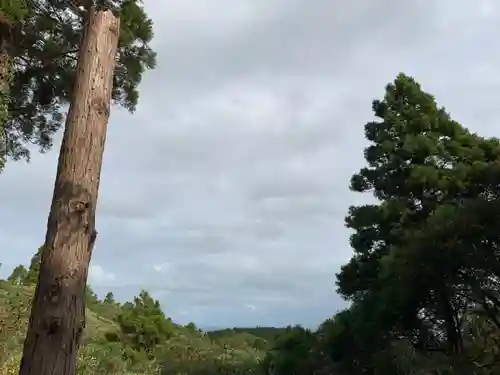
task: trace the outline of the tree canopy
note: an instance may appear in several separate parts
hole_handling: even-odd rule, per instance
[[[166,318],[162,310],[158,301],[153,299],[147,291],[141,291],[140,295],[134,298],[134,302],[125,304],[123,310],[117,317],[117,321],[124,335],[124,339],[131,344],[135,351],[142,351],[151,356],[157,346],[166,341],[172,334],[173,326],[171,320]]]
[[[84,19],[71,8],[68,1],[55,1],[49,2],[38,0],[19,0],[3,2],[7,4],[12,4],[10,14],[19,15],[10,24],[10,38],[8,52],[11,59],[10,67],[12,78],[9,83],[7,107],[7,114],[2,117],[7,156],[14,159],[29,158],[28,144],[36,144],[42,152],[51,148],[53,136],[62,125],[66,108],[71,98],[80,41],[84,24]],[[134,112],[138,101],[138,86],[145,71],[156,66],[156,55],[149,45],[153,37],[152,21],[146,14],[141,0],[120,0],[112,3],[118,10],[121,18],[120,39],[112,98],[114,103]]]
[[[487,373],[498,359],[500,330],[499,312],[500,302],[500,242],[498,209],[500,205],[500,144],[497,139],[480,137],[453,120],[445,109],[437,105],[433,96],[423,91],[420,85],[411,77],[399,73],[394,82],[387,85],[383,99],[373,101],[372,109],[377,120],[365,124],[365,136],[369,143],[364,152],[367,165],[352,177],[350,187],[355,192],[373,194],[375,203],[350,207],[345,224],[352,232],[350,242],[354,254],[337,275],[338,292],[351,303],[351,307],[323,324],[316,333],[316,341],[310,352],[319,355],[320,361],[341,374],[416,374],[423,369],[459,373]],[[485,349],[484,339],[490,343],[486,353],[480,351]],[[485,335],[480,341],[478,331]]]

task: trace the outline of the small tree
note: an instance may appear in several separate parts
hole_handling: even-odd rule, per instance
[[[38,280],[41,259],[41,255],[43,251],[43,247],[42,245],[32,257],[31,259],[29,268],[25,279],[24,282],[27,285],[36,284]]]
[[[164,314],[158,301],[153,299],[147,291],[141,291],[138,297],[134,297],[134,304],[125,304],[122,312],[118,315],[117,320],[125,340],[133,347],[135,351],[148,353],[151,356],[158,345],[170,338],[173,332],[173,323]]]
[[[94,305],[98,303],[99,301],[98,295],[96,294],[90,285],[86,285],[85,288],[85,300],[86,304],[90,305]]]
[[[116,302],[114,296],[112,292],[108,292],[105,297],[103,301],[104,303],[109,304],[115,304]]]
[[[263,366],[267,373],[272,373],[276,375],[301,374],[313,374],[315,363],[313,362],[312,351],[315,341],[312,332],[299,326],[295,327],[288,327],[285,332],[277,336],[276,340],[272,349],[268,354],[264,361]]]
[[[19,265],[15,268],[7,280],[16,285],[20,285],[23,284],[28,272],[24,266],[25,265]]]

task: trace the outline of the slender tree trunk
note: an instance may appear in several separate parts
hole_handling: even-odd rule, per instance
[[[89,264],[96,235],[94,222],[103,154],[110,108],[112,81],[119,36],[119,19],[109,10],[90,9],[84,37],[82,41],[77,69],[77,76],[60,152],[52,204],[48,220],[46,238],[42,255],[39,278],[34,297],[19,375],[74,375],[76,370],[76,359],[79,340],[85,325],[85,289]]]

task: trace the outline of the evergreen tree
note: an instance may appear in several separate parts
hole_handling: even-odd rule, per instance
[[[86,305],[94,305],[98,303],[99,302],[99,298],[90,285],[86,285],[85,288],[85,299]]]
[[[464,344],[462,330],[465,315],[471,306],[481,306],[493,321],[500,310],[498,289],[495,280],[500,276],[498,247],[500,238],[495,229],[500,223],[498,219],[500,172],[499,164],[500,148],[497,139],[485,139],[473,134],[451,118],[444,108],[439,108],[430,94],[424,92],[413,78],[400,74],[393,83],[387,86],[384,99],[373,101],[374,115],[381,120],[368,123],[365,127],[366,138],[372,143],[364,150],[368,165],[352,177],[350,189],[360,192],[372,192],[380,203],[350,208],[346,223],[354,232],[350,241],[355,254],[337,276],[339,291],[344,297],[355,302],[359,309],[369,311],[369,319],[377,323],[379,332],[391,333],[393,339],[406,339],[419,351],[435,350],[444,352],[456,359],[463,358]]]
[[[134,298],[134,303],[126,303],[123,307],[122,312],[118,315],[117,319],[124,337],[125,342],[127,342],[133,347],[135,351],[147,353],[151,357],[156,347],[170,338],[173,331],[173,324],[170,319],[166,318],[162,310],[158,301],[153,299],[147,291],[141,291],[140,295]]]
[[[26,268],[22,265],[18,265],[17,268],[16,266],[7,280],[16,285],[21,285],[24,281],[25,277],[26,279],[27,272]]]
[[[313,360],[311,349],[314,344],[314,337],[312,332],[299,326],[294,327],[289,327],[281,334],[277,337],[272,350],[268,354],[263,363],[266,373],[272,373],[276,375],[301,374],[313,374],[315,365],[312,360]]]
[[[38,280],[39,273],[41,260],[41,256],[43,251],[43,246],[39,247],[36,253],[32,256],[27,274],[23,282],[27,285],[36,284]]]
[[[108,292],[105,297],[103,301],[104,303],[109,304],[115,304],[116,302],[114,296],[112,292]]]
[[[52,135],[63,125],[63,114],[72,95],[72,89],[75,79],[77,55],[82,34],[84,17],[71,5],[73,1],[55,1],[27,0],[22,14],[22,22],[11,22],[9,28],[9,45],[16,48],[7,48],[10,76],[8,91],[11,99],[6,104],[8,108],[6,119],[3,125],[8,156],[15,159],[30,157],[26,145],[34,143],[38,145],[43,152],[52,146]],[[120,0],[109,3],[118,9],[121,19],[120,39],[117,64],[114,78],[113,101],[133,112],[138,102],[138,93],[137,88],[145,71],[155,67],[156,57],[149,44],[153,37],[152,22],[145,12],[141,0]],[[2,2],[2,7],[20,2],[21,0]]]

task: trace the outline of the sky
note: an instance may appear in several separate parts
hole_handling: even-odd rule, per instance
[[[140,88],[140,103],[134,116],[116,107],[112,112],[104,160],[97,218],[98,238],[91,266],[90,283],[101,296],[109,290],[122,300],[130,299],[144,288],[160,301],[166,314],[182,325],[192,321],[202,328],[299,324],[313,327],[346,305],[335,293],[335,272],[350,259],[349,234],[343,223],[349,206],[364,203],[370,198],[348,190],[350,176],[363,167],[364,124],[372,119],[371,100],[383,97],[384,87],[401,71],[416,78],[461,123],[484,136],[499,136],[498,109],[500,98],[500,5],[499,1],[432,0],[353,0],[145,0],[145,5],[155,24],[154,48],[158,53],[158,68],[146,74]],[[57,163],[60,134],[53,151],[43,155],[34,154],[31,163],[10,163],[0,178],[0,243],[1,276],[5,278],[16,264],[27,262],[43,241]]]

